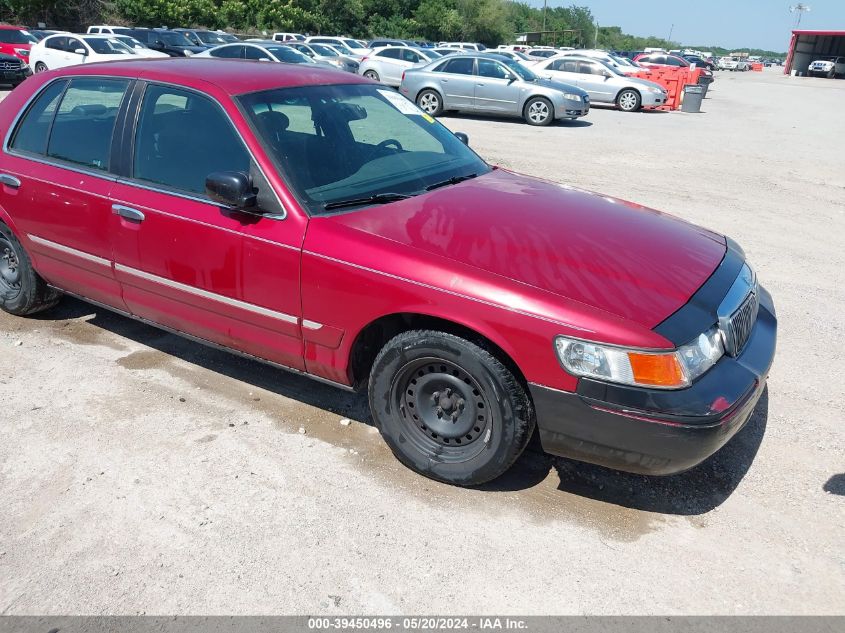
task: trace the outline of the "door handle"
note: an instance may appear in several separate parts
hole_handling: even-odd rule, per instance
[[[133,208],[118,204],[113,204],[112,209],[113,213],[126,219],[136,222],[142,222],[145,218],[144,213]]]
[[[21,181],[17,178],[11,175],[7,174],[0,174],[0,183],[6,186],[17,189],[21,186]]]

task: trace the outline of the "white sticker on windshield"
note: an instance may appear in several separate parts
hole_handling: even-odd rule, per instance
[[[420,116],[424,114],[416,105],[399,94],[393,91],[381,89],[376,90],[402,113],[408,115],[415,115]]]

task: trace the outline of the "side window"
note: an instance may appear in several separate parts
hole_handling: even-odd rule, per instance
[[[245,51],[244,55],[245,59],[256,60],[260,60],[262,59],[270,61],[270,57],[268,53],[256,47],[250,46],[243,47]]]
[[[469,58],[459,57],[450,60],[445,64],[438,67],[437,71],[455,74],[472,75],[473,73],[474,58]]]
[[[666,59],[666,63],[671,66],[679,66],[677,67],[683,66],[682,62],[676,58],[672,57],[667,57]]]
[[[41,154],[46,154],[49,132],[58,103],[67,83],[66,81],[57,81],[50,84],[32,104],[21,121],[10,142],[10,147],[16,150]]]
[[[583,62],[578,62],[578,73],[583,74],[592,74],[592,67],[593,65],[589,62],[585,62],[581,61]]]
[[[88,78],[72,80],[62,98],[51,129],[47,151],[48,156],[92,168],[108,170],[112,136],[118,111],[129,84],[129,80]]]
[[[420,56],[414,51],[409,48],[403,48],[401,52],[403,60],[408,62],[415,63],[420,62]]]
[[[595,63],[589,63],[589,72],[594,75],[603,76],[605,73],[605,68],[601,64]]]
[[[232,59],[238,59],[242,58],[242,52],[244,47],[236,45],[234,46],[230,46],[222,47],[210,53],[213,57]]]
[[[236,171],[250,173],[251,161],[248,151],[223,110],[210,99],[192,92],[166,86],[150,85],[145,91],[135,138],[132,177],[173,189],[198,194],[205,193],[205,179],[211,173],[217,171]]]
[[[509,73],[502,65],[495,61],[487,59],[478,59],[478,75],[482,77],[504,79],[508,77]]]
[[[565,71],[565,72],[576,73],[578,72],[578,62],[571,60],[562,60],[563,64],[561,69]]]
[[[45,44],[45,48],[56,50],[66,50],[66,45],[67,37],[53,37],[48,40]]]
[[[400,59],[400,53],[401,53],[398,49],[394,48],[388,48],[379,52],[378,56],[380,57],[392,59]]]
[[[67,38],[66,42],[66,46],[65,50],[68,52],[75,53],[76,50],[81,49],[88,51],[80,40],[73,38]]]

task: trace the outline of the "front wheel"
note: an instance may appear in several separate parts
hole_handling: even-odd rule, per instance
[[[523,115],[527,123],[536,126],[547,126],[554,120],[554,110],[552,104],[547,99],[540,97],[536,97],[529,100],[525,105]]]
[[[61,294],[48,286],[32,267],[29,257],[18,240],[7,226],[0,222],[0,309],[15,316],[24,316],[45,310],[53,306],[59,301]]]
[[[48,70],[47,66],[42,62],[38,61],[40,62],[35,63],[34,70],[35,73],[39,73],[44,72]]]
[[[617,105],[619,109],[625,112],[635,112],[639,110],[641,106],[641,96],[636,90],[630,89],[623,89],[617,97]]]
[[[433,90],[427,89],[419,93],[416,100],[418,107],[431,116],[435,117],[440,116],[443,112],[443,103],[440,94]]]
[[[369,401],[375,423],[392,452],[404,465],[429,478],[460,486],[479,485],[502,475],[522,453],[532,434],[535,424],[533,408],[524,388],[507,367],[485,349],[463,338],[437,331],[410,331],[398,335],[389,341],[376,357],[369,380]]]
[[[368,70],[363,73],[363,76],[369,79],[376,81],[380,81],[380,78],[377,72],[372,70]]]

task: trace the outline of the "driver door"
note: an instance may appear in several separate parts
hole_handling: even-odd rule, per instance
[[[518,100],[520,91],[516,83],[515,75],[502,64],[496,60],[479,58],[477,62],[477,75],[474,94],[475,106],[477,110],[511,115],[519,114]]]
[[[612,87],[610,78],[607,77],[607,72],[603,65],[597,62],[578,61],[578,79],[576,83],[578,87],[588,92],[591,102],[613,102],[616,90]]]

